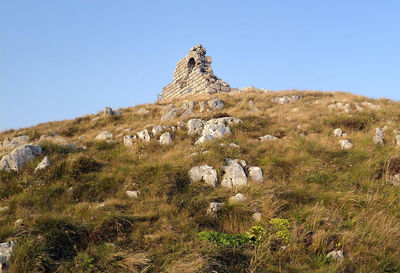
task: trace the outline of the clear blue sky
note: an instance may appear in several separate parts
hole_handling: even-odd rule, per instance
[[[0,53],[0,129],[25,127],[41,122],[73,118],[101,110],[106,106],[117,108],[155,101],[162,88],[171,81],[176,62],[185,55],[192,46],[201,42],[213,58],[213,68],[215,73],[234,87],[253,86],[275,90],[289,89],[336,90],[347,91],[372,97],[385,97],[400,100],[400,0],[369,1],[365,0],[309,1],[305,0],[248,1],[218,0],[202,1],[66,0],[1,0],[0,13],[1,46]]]

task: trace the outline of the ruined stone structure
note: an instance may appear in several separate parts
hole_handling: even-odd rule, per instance
[[[219,92],[227,92],[231,91],[229,84],[223,81],[216,76],[215,76],[211,67],[211,57],[206,55],[206,49],[200,44],[190,49],[190,53],[177,63],[173,76],[173,82],[169,84],[162,89],[162,93],[161,100],[165,100],[179,96],[191,95],[203,93],[213,94]]]

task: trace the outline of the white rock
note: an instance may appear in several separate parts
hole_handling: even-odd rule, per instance
[[[333,251],[327,254],[328,259],[329,258],[333,258],[335,260],[340,260],[344,258],[344,255],[342,250],[337,250],[339,251]]]
[[[187,126],[188,132],[188,134],[191,135],[201,134],[203,130],[204,126],[206,122],[204,120],[198,119],[190,119],[187,123],[186,128]]]
[[[111,107],[105,107],[104,112],[103,110],[103,114],[106,116],[119,115],[123,114],[121,113],[123,112],[113,110]]]
[[[252,219],[257,222],[260,221],[261,221],[262,216],[260,212],[256,212],[252,215]]]
[[[206,124],[202,132],[202,136],[195,142],[196,145],[201,144],[205,142],[211,141],[218,138],[222,138],[224,136],[228,134],[231,134],[231,131],[229,127],[225,125],[213,124]]]
[[[246,199],[245,195],[242,193],[237,193],[236,195],[229,198],[229,203],[237,203],[245,201]]]
[[[230,125],[242,123],[242,120],[239,119],[234,117],[224,117],[220,118],[217,118],[211,119],[207,121],[207,124],[211,124],[226,125]]]
[[[15,224],[16,227],[22,224],[24,220],[22,219],[17,219],[14,224]]]
[[[224,174],[221,182],[221,186],[228,188],[231,188],[243,186],[247,184],[247,178],[242,166],[237,162],[235,160],[231,160],[228,164],[228,166],[223,166],[222,168],[224,172]]]
[[[224,104],[223,101],[217,98],[213,98],[211,99],[207,102],[207,103],[211,110],[222,110],[224,108]]]
[[[39,171],[37,170],[42,170],[47,168],[51,166],[48,156],[45,156],[41,162],[39,163],[35,169],[35,172]]]
[[[33,145],[27,144],[28,145],[23,145],[18,147],[11,152],[10,154],[3,156],[3,157],[0,162],[0,171],[14,171],[18,172],[24,167],[27,162],[32,160],[36,157],[34,156],[41,154],[42,150],[41,146],[37,145]]]
[[[278,138],[274,136],[267,134],[267,135],[259,137],[259,140],[262,141],[266,141],[277,140]]]
[[[390,184],[394,185],[395,186],[399,186],[400,184],[400,173],[399,173],[397,174],[396,174],[390,177],[389,178],[387,182]]]
[[[376,128],[375,131],[375,135],[373,137],[373,143],[376,145],[384,145],[384,130],[380,128]]]
[[[207,210],[207,214],[209,214],[214,217],[216,217],[219,211],[224,207],[224,203],[216,202],[211,202]]]
[[[139,196],[139,192],[135,190],[133,191],[126,191],[126,195],[131,198],[137,198]]]
[[[254,182],[262,183],[263,182],[263,178],[262,169],[259,167],[251,166],[253,167],[249,167],[249,179],[253,181]]]
[[[340,139],[339,143],[341,147],[341,149],[349,149],[353,147],[353,144],[349,141],[351,140],[345,139],[341,140]]]
[[[189,172],[189,176],[191,181],[194,182],[204,181],[206,183],[214,187],[217,185],[217,174],[216,170],[212,167],[207,165],[204,165],[200,166],[192,167]]]
[[[172,137],[170,132],[165,132],[160,136],[159,143],[162,145],[168,145],[172,143]]]
[[[240,148],[240,146],[234,143],[230,143],[229,146],[233,148]]]
[[[136,135],[125,135],[123,138],[124,145],[127,146],[132,146],[134,142],[134,139],[135,141],[137,139]]]
[[[142,140],[142,141],[149,142],[150,142],[151,138],[150,140],[150,136],[149,133],[147,129],[145,129],[137,133],[138,138]]]
[[[11,241],[11,242],[0,243],[0,272],[7,272],[10,270],[11,260],[11,256],[16,244],[15,241]]]
[[[343,133],[344,132],[340,129],[342,128],[337,128],[333,130],[333,136],[338,137],[342,137]]]
[[[400,134],[398,135],[396,135],[395,138],[395,142],[396,146],[400,147]]]
[[[201,113],[205,111],[207,109],[207,105],[208,105],[205,101],[201,101],[200,103],[199,101],[200,111]]]
[[[111,139],[113,135],[108,131],[104,131],[100,133],[94,138],[100,140],[104,140]]]
[[[149,110],[144,107],[139,108],[136,112],[136,113],[140,115],[145,115],[149,114],[150,110]]]
[[[184,101],[184,103],[181,107],[181,111],[183,111],[183,112],[180,117],[183,118],[189,117],[189,116],[193,114],[193,111],[195,106],[195,102],[193,101]]]
[[[294,102],[302,98],[301,97],[300,95],[294,95],[292,96],[278,96],[271,98],[271,101],[275,103],[284,104],[291,103],[289,102]]]
[[[9,138],[5,138],[2,145],[4,149],[13,149],[21,145],[26,144],[27,144],[29,140],[29,136],[27,135],[21,135],[23,136],[18,136]]]

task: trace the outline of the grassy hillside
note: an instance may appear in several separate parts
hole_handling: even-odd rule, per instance
[[[20,173],[0,172],[0,226],[0,242],[16,239],[17,245],[12,258],[12,272],[294,272],[400,272],[400,188],[387,182],[390,176],[400,171],[400,155],[395,143],[394,129],[400,129],[400,104],[386,99],[376,101],[346,93],[329,93],[305,91],[263,92],[255,90],[239,94],[218,94],[225,104],[224,110],[200,113],[197,104],[192,117],[161,122],[162,110],[170,102],[142,105],[121,110],[124,114],[116,116],[89,115],[71,120],[41,124],[34,127],[0,133],[0,139],[27,133],[35,143],[41,135],[57,133],[69,142],[88,148],[73,149],[50,142],[41,144],[52,165],[49,169],[34,173],[34,169],[44,156],[39,156]],[[121,135],[128,129],[135,133],[158,124],[173,125],[195,117],[205,119],[222,116],[232,116],[242,119],[243,123],[231,126],[232,135],[199,146],[194,144],[198,137],[189,135],[184,128],[172,132],[173,144],[162,146],[154,138],[151,142],[136,141],[132,147],[124,146]],[[220,180],[224,158],[244,159],[249,165],[262,167],[264,178],[263,184],[250,183],[239,189],[214,188],[202,182],[190,183],[188,172],[191,167],[206,164],[216,168]],[[331,134],[336,127],[341,128],[354,145],[352,149],[344,150],[340,148],[339,139]],[[283,105],[272,102],[271,97],[300,93],[303,99]],[[206,211],[211,200],[227,203],[217,217],[207,216]],[[372,139],[376,127],[385,127],[386,145],[373,145]],[[95,140],[96,135],[105,129],[114,134],[115,143]],[[327,109],[332,102],[351,103],[350,113],[340,109]],[[246,194],[246,201],[236,204],[228,204],[228,199],[239,192]],[[326,255],[334,250],[342,250],[345,256],[337,261]],[[268,134],[276,136],[277,140],[261,142],[257,138]],[[138,190],[139,198],[130,198],[125,194],[125,190]],[[261,220],[256,222],[251,217],[256,210],[261,213]],[[137,110],[143,107],[149,110],[149,114],[138,114]],[[210,98],[192,97],[194,101],[206,100]],[[236,143],[240,148],[230,147],[229,143]],[[171,103],[179,106],[182,102],[178,100]],[[364,109],[356,109],[356,103]],[[254,240],[246,241],[252,235]]]

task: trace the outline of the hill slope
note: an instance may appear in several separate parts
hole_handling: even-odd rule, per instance
[[[216,104],[210,106],[198,102],[212,99],[210,97],[191,97],[187,100],[196,101],[194,104],[178,100],[120,109],[122,113],[89,115],[72,120],[40,124],[36,126],[0,134],[4,147],[10,141],[4,139],[24,135],[29,135],[29,142],[39,143],[45,153],[37,156],[18,172],[0,172],[0,242],[17,241],[12,254],[11,272],[400,272],[400,157],[395,136],[400,133],[400,104],[386,99],[373,100],[347,93],[312,92],[310,91],[269,92],[256,89],[217,95],[225,103],[222,109]],[[237,117],[242,123],[226,124],[231,133],[200,144],[195,144],[200,137],[198,134],[188,134],[187,121],[196,117],[206,122],[213,118]],[[228,171],[226,158],[245,160],[247,167],[237,167],[245,170],[244,186],[225,187],[220,184]],[[189,172],[193,166],[210,165],[218,175],[216,188],[202,181],[192,182]],[[252,181],[248,166],[256,166],[262,168],[263,182]],[[160,145],[158,139],[162,132],[169,131],[173,141],[168,145]],[[34,171],[39,162],[47,155],[52,166],[42,170]],[[147,128],[151,139],[149,142],[131,136]],[[211,202],[225,203],[221,209],[210,214],[207,211]],[[100,133],[107,130],[113,137],[103,141],[95,138]],[[230,203],[229,198],[241,192],[246,200]],[[349,149],[342,148],[339,142],[347,138],[353,146]],[[159,129],[155,138],[150,131],[157,125],[170,126]],[[326,255],[335,250],[344,256],[336,259]],[[2,155],[9,154],[13,146],[2,150]],[[384,146],[378,143],[383,132]],[[345,136],[333,130],[340,127]],[[266,135],[264,141],[258,139]]]

